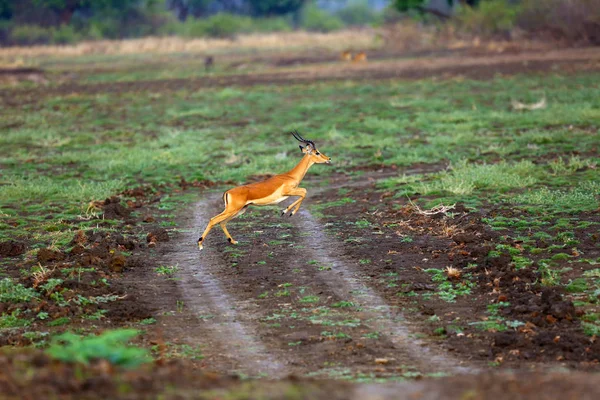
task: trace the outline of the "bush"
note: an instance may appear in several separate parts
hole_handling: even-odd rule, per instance
[[[13,28],[10,34],[10,40],[13,44],[20,45],[30,45],[47,44],[51,42],[52,38],[52,29],[47,29],[40,26],[34,25],[20,25]]]
[[[301,27],[309,31],[328,32],[340,29],[344,27],[344,24],[340,18],[320,9],[314,5],[311,4],[306,7],[303,13]]]
[[[253,26],[252,31],[257,32],[286,32],[292,30],[291,23],[284,18],[257,18],[252,20]]]
[[[557,39],[564,39],[574,42],[579,41],[600,44],[600,0],[523,0],[521,10],[517,20],[518,26],[528,32],[545,34]]]
[[[238,34],[252,31],[252,19],[249,17],[236,15],[225,13],[220,13],[210,17],[201,19],[189,19],[176,28],[176,33],[190,37],[206,37],[231,38]]]
[[[11,21],[4,20],[0,20],[0,43],[5,43],[9,41],[11,29],[12,26]]]
[[[481,2],[477,8],[472,8],[468,6],[461,7],[455,18],[455,22],[458,29],[466,32],[484,37],[489,37],[500,36],[509,37],[513,28],[516,24],[519,8],[503,0],[490,0]]]
[[[61,26],[52,30],[52,43],[57,44],[71,44],[76,42],[81,39],[81,35],[76,32],[73,26],[69,25],[61,25]]]

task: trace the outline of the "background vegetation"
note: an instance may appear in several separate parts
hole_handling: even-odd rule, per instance
[[[0,43],[8,45],[68,44],[84,40],[113,39],[150,36],[213,37],[232,38],[241,33],[284,31],[296,29],[325,32],[356,26],[380,26],[384,24],[405,24],[415,20],[422,24],[439,28],[452,27],[452,32],[485,38],[492,37],[511,39],[521,33],[572,42],[600,43],[600,0],[449,0],[445,2],[426,0],[391,0],[385,9],[374,10],[366,0],[330,1],[335,7],[328,9],[321,8],[313,0],[220,0],[99,0],[0,0]],[[440,29],[440,34],[447,35],[449,30]],[[444,9],[438,4],[448,4]]]

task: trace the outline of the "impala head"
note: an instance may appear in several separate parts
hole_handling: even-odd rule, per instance
[[[320,152],[312,141],[308,140],[302,138],[297,131],[290,132],[298,141],[303,143],[299,146],[302,152],[310,157],[312,162],[317,163],[324,163],[331,164],[331,158]]]

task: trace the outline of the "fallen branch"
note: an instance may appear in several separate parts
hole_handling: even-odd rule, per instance
[[[454,209],[456,204],[454,204],[447,206],[441,204],[432,208],[428,210],[423,210],[416,204],[410,199],[408,199],[410,204],[416,211],[418,213],[422,215],[426,215],[429,216],[439,214],[447,214],[450,210]]]
[[[547,104],[546,102],[546,98],[544,97],[539,101],[535,103],[530,104],[522,103],[518,101],[514,100],[511,103],[513,109],[518,111],[523,110],[533,110],[542,109],[546,108]]]

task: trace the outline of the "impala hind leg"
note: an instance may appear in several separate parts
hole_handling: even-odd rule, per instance
[[[287,194],[285,195],[292,196],[299,196],[300,198],[295,201],[282,211],[282,215],[286,215],[289,211],[293,209],[289,216],[293,216],[298,210],[303,200],[305,199],[307,191],[303,188],[296,188],[291,191]]]

